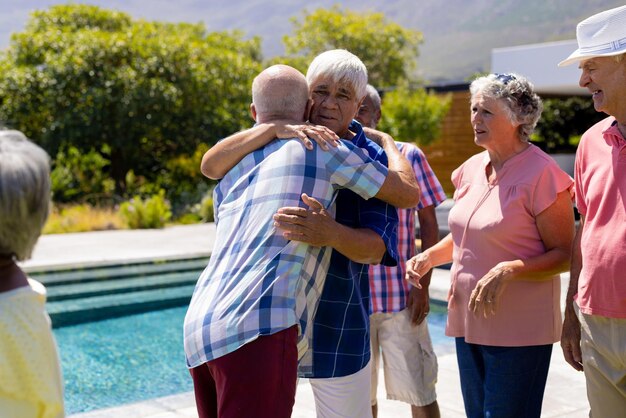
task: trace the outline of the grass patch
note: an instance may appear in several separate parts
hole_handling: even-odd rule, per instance
[[[125,229],[127,228],[125,223],[114,209],[93,207],[85,204],[75,205],[53,208],[43,230],[43,234],[51,234],[94,231],[120,229]]]

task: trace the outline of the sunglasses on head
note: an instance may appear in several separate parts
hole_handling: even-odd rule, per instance
[[[495,73],[495,79],[499,81],[506,85],[513,80],[516,80],[516,77],[514,75],[506,73]]]

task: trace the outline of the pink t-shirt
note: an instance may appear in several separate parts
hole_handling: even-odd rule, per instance
[[[609,117],[593,126],[583,135],[577,151],[575,170],[576,188],[576,201],[579,212],[585,216],[585,224],[581,241],[583,265],[579,278],[576,301],[583,313],[615,318],[626,318],[626,141],[619,132],[614,117]]]
[[[452,181],[456,189],[454,196],[455,204],[449,215],[449,225],[454,243],[448,318],[446,336],[465,337],[466,342],[486,345],[505,346],[522,346],[551,344],[559,340],[561,331],[560,288],[560,278],[557,274],[553,279],[544,281],[519,281],[509,282],[500,298],[496,314],[485,318],[468,310],[469,297],[477,282],[493,267],[500,262],[533,257],[544,253],[545,249],[535,222],[536,216],[554,203],[559,193],[572,188],[573,180],[557,166],[554,160],[534,145],[506,161],[493,183],[487,183],[486,168],[490,161],[487,150],[470,158],[452,173]]]

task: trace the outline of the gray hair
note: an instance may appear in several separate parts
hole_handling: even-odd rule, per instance
[[[266,120],[277,117],[284,118],[303,119],[309,97],[308,87],[304,75],[290,66],[279,64],[270,67],[263,71],[253,80],[252,89],[252,100],[257,112],[262,118]]]
[[[368,96],[372,101],[374,105],[376,110],[381,110],[381,98],[377,90],[373,85],[367,84],[366,91],[366,96]]]
[[[306,79],[310,87],[319,76],[330,77],[333,83],[344,82],[350,85],[354,90],[357,100],[361,100],[365,96],[368,77],[366,68],[362,61],[355,55],[344,49],[337,49],[324,52],[315,57],[307,69]]]
[[[48,215],[50,196],[50,160],[48,154],[41,148],[28,140],[24,134],[15,130],[0,130],[0,254],[11,255],[20,261],[30,258],[31,254],[43,227]]]
[[[505,103],[505,108],[511,122],[519,125],[518,130],[519,139],[523,141],[528,141],[541,115],[543,108],[542,100],[534,91],[534,87],[530,81],[524,77],[517,74],[490,74],[490,75],[477,78],[470,84],[470,91],[472,99],[479,93],[484,97],[501,100]]]

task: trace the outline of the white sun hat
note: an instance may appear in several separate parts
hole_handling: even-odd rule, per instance
[[[559,68],[584,59],[595,57],[612,56],[626,53],[626,6],[621,6],[616,8],[604,11],[590,17],[579,23],[576,31],[578,47],[569,57],[558,64]]]

